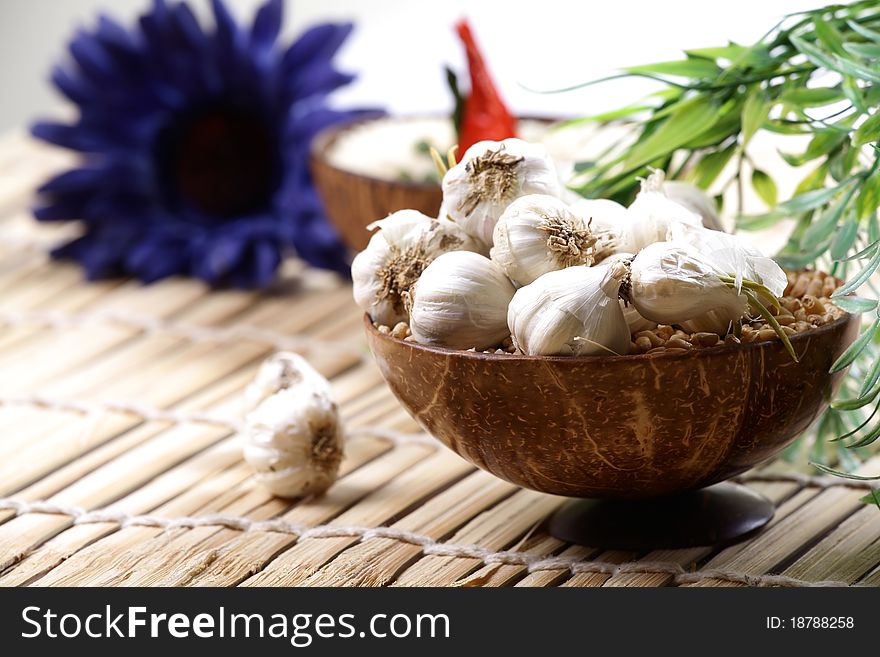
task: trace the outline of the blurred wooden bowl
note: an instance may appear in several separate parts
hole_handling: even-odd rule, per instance
[[[380,334],[366,316],[367,339],[381,372],[394,394],[428,432],[474,465],[519,486],[557,495],[602,498],[647,498],[701,488],[736,475],[773,456],[794,440],[823,410],[844,373],[828,374],[831,364],[858,335],[859,317],[846,315],[831,323],[790,338],[802,361],[794,363],[779,340],[700,348],[685,353],[598,357],[538,357],[474,353],[426,346]]]
[[[327,155],[334,143],[352,129],[371,119],[364,119],[357,121],[333,126],[318,134],[312,143],[310,163],[313,178],[329,218],[349,247],[355,252],[363,250],[371,237],[365,226],[399,209],[415,209],[429,216],[437,216],[442,200],[442,193],[439,184],[381,179],[357,173],[337,167],[329,162]]]

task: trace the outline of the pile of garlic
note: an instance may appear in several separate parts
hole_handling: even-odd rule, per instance
[[[767,312],[766,304],[776,307],[788,281],[778,265],[733,235],[722,232],[712,200],[698,188],[677,182],[665,182],[663,172],[656,171],[643,181],[641,191],[629,208],[607,199],[578,199],[561,184],[555,166],[543,147],[516,139],[475,143],[443,176],[442,187],[444,196],[439,218],[430,218],[410,210],[399,211],[370,226],[379,230],[351,265],[355,299],[377,325],[408,327],[406,340],[458,349],[493,350],[510,338],[517,352],[529,355],[592,355],[627,354],[633,334],[664,324],[724,336],[742,321]]]

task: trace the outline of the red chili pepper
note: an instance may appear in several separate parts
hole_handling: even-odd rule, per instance
[[[464,102],[459,133],[459,158],[473,144],[482,140],[492,140],[497,141],[516,136],[516,120],[504,103],[494,85],[467,21],[463,19],[456,24],[456,30],[466,49],[471,85],[470,92]]]

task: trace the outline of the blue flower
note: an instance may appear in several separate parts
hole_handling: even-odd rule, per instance
[[[326,95],[354,78],[333,68],[331,60],[351,30],[351,24],[321,24],[310,29],[284,51],[276,43],[282,20],[283,0],[270,0],[259,9],[250,28],[237,24],[221,0],[213,0],[214,32],[202,28],[189,6],[157,0],[132,31],[103,16],[93,32],[78,32],[69,45],[71,63],[54,68],[51,81],[80,111],[74,123],[39,122],[31,130],[36,137],[83,154],[81,165],[46,182],[39,190],[41,202],[34,215],[41,221],[82,220],[86,229],[83,236],[56,249],[54,255],[79,261],[91,279],[130,274],[148,283],[171,275],[192,275],[212,284],[251,288],[270,284],[284,255],[291,249],[314,266],[347,272],[347,250],[326,219],[308,169],[308,146],[318,130],[361,113],[328,109]]]

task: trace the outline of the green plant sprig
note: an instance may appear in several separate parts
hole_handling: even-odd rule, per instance
[[[731,42],[725,46],[685,51],[685,59],[625,68],[618,74],[586,85],[618,77],[644,77],[663,86],[640,102],[599,115],[577,119],[568,123],[625,121],[630,129],[626,137],[595,160],[577,165],[574,189],[588,198],[611,198],[628,204],[638,192],[638,177],[657,167],[706,189],[736,189],[738,225],[742,229],[766,229],[785,219],[795,219],[788,241],[775,257],[782,266],[792,270],[816,265],[847,281],[834,295],[835,302],[848,312],[873,314],[859,338],[835,363],[834,370],[851,368],[834,405],[816,425],[809,461],[851,469],[857,466],[866,446],[880,444],[879,400],[870,414],[864,410],[880,397],[880,305],[871,278],[880,266],[880,148],[880,0],[864,0],[847,4],[835,4],[787,16],[750,47]],[[813,165],[790,198],[780,202],[777,182],[748,156],[748,144],[759,130],[809,139],[799,150],[780,149],[780,155],[791,167]],[[743,216],[743,196],[749,185],[770,209],[759,215]],[[852,296],[866,287],[874,298]]]

